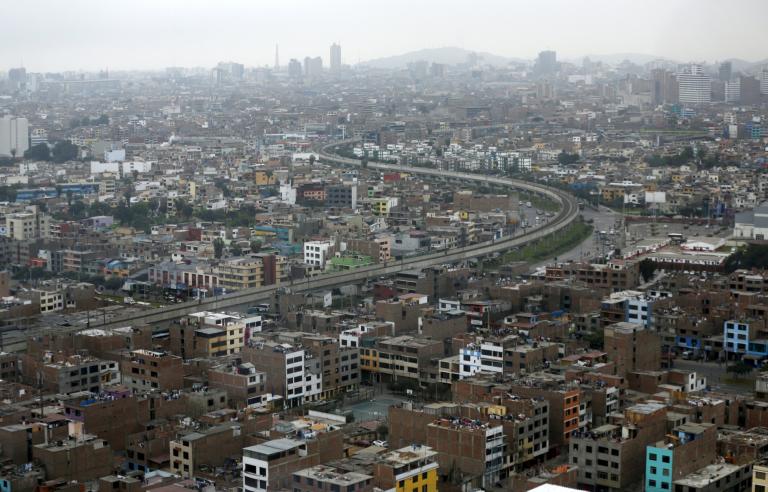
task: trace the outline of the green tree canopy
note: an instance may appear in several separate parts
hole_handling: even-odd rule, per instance
[[[40,161],[49,161],[51,158],[51,154],[50,149],[46,143],[40,143],[30,148],[24,152],[24,158],[29,160]]]
[[[53,160],[57,163],[61,163],[78,159],[78,147],[70,142],[68,141],[61,141],[56,143],[53,149]]]

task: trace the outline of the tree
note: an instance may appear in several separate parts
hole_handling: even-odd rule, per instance
[[[74,219],[80,219],[85,218],[86,214],[87,207],[82,200],[78,200],[68,206],[68,212],[70,216]]]
[[[112,276],[105,281],[105,287],[110,290],[117,290],[123,287],[124,282],[122,278],[118,277]]]
[[[729,365],[726,370],[727,372],[732,373],[737,377],[750,373],[753,369],[753,367],[743,361],[739,361],[734,364]]]
[[[34,146],[25,151],[23,157],[28,160],[39,161],[49,161],[51,158],[51,154],[50,149],[46,143],[41,143]]]
[[[213,242],[214,251],[214,255],[216,259],[221,259],[223,253],[224,247],[224,241],[220,238],[216,238]]]
[[[187,203],[183,198],[177,198],[174,203],[175,209],[176,211],[176,215],[182,218],[187,219],[191,217],[193,212],[193,207]]]
[[[646,282],[650,281],[653,277],[655,270],[655,265],[653,261],[647,258],[642,260],[639,264],[639,271],[642,276],[644,281]]]
[[[78,147],[68,141],[61,141],[56,143],[53,149],[53,160],[57,163],[61,163],[77,159],[79,151]]]
[[[578,153],[570,154],[564,151],[560,151],[562,152],[558,156],[558,162],[562,165],[566,165],[574,163],[579,161],[580,157]]]
[[[0,186],[0,202],[11,202],[15,201],[16,197],[16,192],[17,186],[13,185],[11,186]]]
[[[376,429],[376,433],[378,438],[381,440],[386,440],[389,431],[387,425],[383,424],[379,424]]]
[[[230,250],[233,256],[241,256],[243,251],[239,244],[235,244]]]
[[[259,240],[255,240],[255,239],[250,241],[250,249],[253,254],[259,253],[262,247],[262,242]]]
[[[763,269],[768,268],[768,245],[754,244],[749,244],[745,247],[741,247],[733,254],[729,256],[726,260],[725,266],[726,272],[730,273],[737,269],[749,269],[756,268]]]
[[[312,166],[314,165],[316,159],[314,154],[310,154],[309,159],[309,165]]]
[[[589,345],[591,349],[602,350],[604,346],[604,333],[601,329],[597,330],[599,331],[591,332],[583,338]]]

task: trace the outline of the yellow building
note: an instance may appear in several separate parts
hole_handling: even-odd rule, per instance
[[[382,455],[374,466],[377,486],[386,490],[391,489],[397,492],[438,492],[438,472],[437,453],[427,446],[416,445],[395,450]]]
[[[752,492],[768,492],[768,461],[764,460],[754,463],[752,477]]]
[[[603,200],[609,202],[619,199],[623,199],[625,191],[622,187],[607,186],[602,188],[601,192]]]
[[[379,357],[378,350],[371,348],[360,348],[360,357],[361,371],[365,372],[374,373],[379,373]]]
[[[382,197],[378,198],[371,199],[371,210],[374,215],[381,216],[385,216],[389,214],[393,208],[397,206],[399,200],[395,197]]]
[[[217,267],[216,273],[219,279],[219,286],[229,290],[239,290],[269,285],[278,284],[285,279],[287,272],[285,268],[285,257],[266,254],[261,254],[225,260]]]
[[[257,186],[264,186],[273,185],[277,183],[277,178],[274,173],[270,170],[257,170],[254,174],[254,181]]]

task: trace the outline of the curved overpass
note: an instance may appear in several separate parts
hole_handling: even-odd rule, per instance
[[[467,181],[473,181],[511,187],[547,196],[561,205],[560,211],[552,221],[531,229],[524,235],[474,244],[469,246],[422,255],[356,269],[351,271],[325,274],[309,279],[294,281],[284,284],[241,290],[222,296],[172,305],[110,319],[105,323],[92,323],[91,327],[112,327],[168,321],[201,310],[218,310],[251,304],[269,299],[277,289],[288,287],[294,292],[304,292],[356,283],[371,278],[394,274],[406,270],[425,268],[441,264],[457,262],[472,258],[480,258],[503,252],[544,238],[570,225],[579,215],[578,204],[573,196],[560,190],[524,181],[501,177],[422,168],[414,168],[392,164],[368,163],[367,168],[404,172]],[[348,166],[360,166],[360,161],[332,154],[327,150],[341,144],[337,143],[322,148],[321,157],[326,161]],[[83,329],[82,325],[67,330]]]

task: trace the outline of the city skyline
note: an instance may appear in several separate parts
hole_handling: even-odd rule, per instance
[[[203,2],[110,2],[108,6],[91,0],[77,0],[66,4],[39,0],[17,5],[7,15],[7,27],[0,35],[1,70],[23,65],[31,71],[99,70],[108,67],[115,70],[158,69],[170,66],[209,67],[223,60],[234,60],[247,66],[272,66],[277,42],[283,66],[289,59],[321,56],[328,66],[328,47],[335,42],[344,47],[343,64],[353,64],[421,49],[454,46],[505,57],[532,60],[541,50],[554,49],[562,61],[592,55],[634,53],[680,61],[716,61],[733,58],[756,62],[768,57],[762,49],[768,39],[759,22],[768,14],[768,4],[754,0],[743,0],[729,15],[729,23],[721,23],[713,2],[680,1],[671,4],[653,0],[639,6],[630,1],[610,2],[600,0],[586,4],[558,0],[530,3],[487,1],[472,5],[423,2],[414,5],[397,0],[375,16],[361,12],[353,3],[345,1],[317,4],[299,1],[283,2],[279,5],[258,5],[232,0],[215,7]],[[464,29],[456,29],[457,21],[462,21]]]

